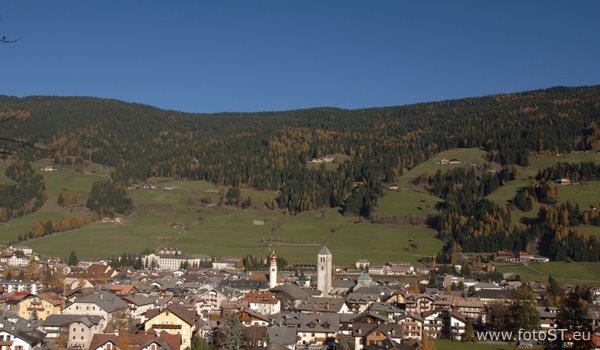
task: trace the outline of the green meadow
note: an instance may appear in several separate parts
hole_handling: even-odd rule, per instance
[[[237,208],[217,206],[220,196],[228,190],[203,181],[190,181],[157,178],[148,180],[155,188],[130,189],[129,194],[134,199],[135,211],[124,219],[122,223],[94,222],[79,229],[55,234],[26,242],[42,255],[63,257],[74,249],[81,258],[102,258],[117,255],[124,251],[135,252],[165,246],[178,247],[191,254],[204,254],[214,256],[240,256],[248,254],[263,255],[274,249],[291,263],[312,262],[321,245],[326,245],[334,252],[335,265],[351,265],[356,259],[367,258],[376,263],[391,261],[406,261],[415,263],[422,257],[437,254],[442,244],[435,236],[435,232],[423,226],[406,226],[375,224],[355,218],[343,217],[338,209],[304,212],[295,216],[285,215],[278,210],[269,210],[263,204],[274,199],[278,193],[271,191],[259,191],[241,188],[241,198],[252,198],[253,207],[246,210]],[[108,169],[93,164],[86,167],[75,168],[67,167],[51,172],[41,171],[46,181],[48,200],[40,211],[0,225],[0,239],[5,242],[15,240],[21,234],[27,233],[37,222],[77,214],[88,214],[84,204],[93,181],[110,176]],[[63,189],[80,195],[81,205],[73,208],[61,208],[56,202],[59,194]],[[49,161],[41,161],[34,164],[37,170],[47,165]]]
[[[217,205],[220,197],[228,188],[201,181],[176,180],[165,178],[152,178],[147,181],[155,188],[128,189],[136,210],[124,219],[122,223],[94,222],[79,229],[55,234],[25,243],[44,256],[65,256],[74,249],[81,258],[101,258],[165,246],[181,248],[187,253],[220,256],[264,255],[274,249],[291,263],[312,263],[321,246],[326,245],[333,251],[335,265],[351,265],[358,259],[366,258],[373,262],[404,261],[415,263],[422,257],[436,255],[443,245],[436,237],[436,232],[424,226],[373,224],[365,220],[341,215],[338,208],[309,211],[293,216],[285,215],[278,209],[268,210],[263,203],[269,203],[277,196],[277,192],[241,188],[241,198],[252,198],[253,206],[245,210]],[[62,167],[52,172],[40,171],[50,160],[42,160],[34,164],[46,180],[48,200],[39,211],[0,225],[0,242],[14,241],[21,234],[27,233],[38,222],[76,214],[85,215],[89,213],[84,203],[94,181],[109,177],[110,170],[97,164],[75,167]],[[377,216],[414,216],[424,218],[435,213],[435,205],[440,199],[429,194],[423,187],[414,185],[411,181],[421,174],[462,166],[480,166],[487,162],[484,150],[473,148],[446,151],[403,174],[397,181],[397,190],[387,189],[377,208]],[[522,266],[498,266],[499,271],[520,273],[526,279],[545,280],[550,273],[559,277],[586,280],[600,280],[600,264],[572,263],[536,264],[535,270]],[[600,197],[600,187],[597,182],[584,186],[559,186],[559,202],[570,201],[579,203],[583,207],[598,201]],[[520,177],[495,191],[488,198],[506,206],[519,188],[527,184],[527,177],[538,172],[528,168],[521,169]],[[79,195],[81,205],[70,208],[61,208],[57,203],[58,196],[63,189]],[[526,213],[513,209],[513,224],[521,225],[520,220],[525,217],[535,217],[538,208]],[[566,156],[574,161],[597,159],[597,153],[579,153]],[[532,167],[544,167],[554,161],[553,155],[532,160]],[[2,175],[9,163],[0,161],[0,182],[10,180]],[[581,226],[579,231],[589,233],[600,233],[594,226]],[[441,164],[441,159],[458,160],[460,164]]]

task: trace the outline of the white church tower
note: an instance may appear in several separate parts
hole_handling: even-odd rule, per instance
[[[317,274],[317,289],[321,291],[324,297],[328,296],[332,288],[332,254],[328,248],[324,246],[318,253]]]
[[[271,289],[277,286],[277,257],[273,250],[273,252],[269,259],[270,260],[269,281],[269,288]]]

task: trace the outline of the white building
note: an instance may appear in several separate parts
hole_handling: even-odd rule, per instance
[[[317,289],[321,291],[323,296],[328,296],[332,288],[332,253],[328,248],[324,246],[318,253],[317,272]]]
[[[159,270],[167,270],[172,271],[179,270],[186,262],[188,266],[199,266],[201,262],[207,261],[208,257],[194,257],[185,255],[171,254],[156,254],[152,253],[144,257],[144,264],[150,268],[153,267],[157,268]]]
[[[269,282],[269,288],[271,289],[276,287],[277,285],[277,257],[273,250],[273,252],[270,258]]]

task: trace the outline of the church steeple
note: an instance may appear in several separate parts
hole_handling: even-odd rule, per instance
[[[318,254],[317,269],[317,288],[321,291],[323,296],[328,296],[332,288],[332,253],[327,247],[323,246]]]
[[[271,289],[277,286],[277,257],[274,251],[274,249],[269,259],[270,263],[269,276],[269,288]]]

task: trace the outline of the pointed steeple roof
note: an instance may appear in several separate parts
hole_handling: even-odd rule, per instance
[[[325,246],[323,246],[319,252],[318,255],[332,255],[331,251]]]

